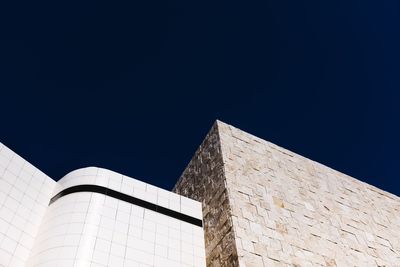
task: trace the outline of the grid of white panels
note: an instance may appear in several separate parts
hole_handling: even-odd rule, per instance
[[[8,148],[0,143],[0,266],[15,267],[24,266],[29,257],[32,247],[43,217],[46,211],[49,200],[53,194],[55,182]]]
[[[154,186],[124,175],[105,169],[94,167],[89,167],[80,169],[79,169],[68,174],[58,181],[59,186],[56,190],[55,194],[64,189],[72,186],[86,184],[92,184],[106,187],[123,193],[176,211],[202,220],[202,212],[201,203],[174,193]]]
[[[205,267],[205,253],[203,228],[179,220],[99,193],[81,192],[63,196],[48,207],[49,199],[62,190],[75,185],[89,184],[100,185],[202,220],[201,203],[111,171],[93,167],[76,170],[67,175],[57,183],[0,143],[0,266],[10,267],[29,266],[55,266],[59,267],[68,266],[120,266]]]
[[[111,197],[96,193],[80,192],[64,196],[49,206],[34,248],[29,266],[53,266],[61,267],[68,266],[113,266],[146,267],[150,266],[169,267],[205,267],[205,257],[203,233],[202,228]]]

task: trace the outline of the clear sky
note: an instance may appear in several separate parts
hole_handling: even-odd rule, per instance
[[[173,186],[215,119],[219,119],[248,132],[400,196],[399,168],[400,164],[400,91],[400,1],[341,0],[319,1],[172,1],[155,1],[9,1],[1,4],[0,25],[0,137],[2,142],[56,180],[71,170],[90,165],[105,167],[168,189]]]

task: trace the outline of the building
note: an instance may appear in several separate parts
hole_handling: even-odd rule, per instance
[[[105,169],[92,167],[79,169],[68,174],[57,182],[44,174],[5,146],[1,144],[0,151],[0,266],[40,266],[44,267],[113,266],[205,267],[205,253],[201,203],[182,196]]]
[[[244,266],[248,267],[269,266],[339,266],[343,267],[356,266],[400,266],[400,198],[396,196],[301,156],[221,122],[216,122],[195,154],[173,190],[177,193],[203,202],[203,215],[207,261],[207,266]]]
[[[70,172],[57,183],[3,145],[0,149],[0,266],[187,266],[228,267],[232,266],[251,267],[284,266],[400,266],[400,198],[308,159],[221,122],[217,120],[179,179],[172,193],[117,173],[100,168],[85,168]]]

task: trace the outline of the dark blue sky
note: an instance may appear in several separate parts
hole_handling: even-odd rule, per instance
[[[24,3],[12,1],[0,9],[0,69],[1,111],[0,134],[1,141],[52,177],[58,179],[71,170],[90,165],[105,167],[168,189],[172,187],[214,121],[218,119],[400,196],[399,168],[400,164],[399,90],[400,86],[400,5],[398,1],[250,1],[163,1],[50,1],[46,2],[28,1]]]

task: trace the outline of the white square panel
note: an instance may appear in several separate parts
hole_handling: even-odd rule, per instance
[[[196,263],[195,257],[204,257],[204,241],[202,229],[195,231],[180,220],[99,193],[81,192],[65,195],[48,206],[50,198],[67,187],[83,184],[97,184],[144,200],[175,211],[201,218],[201,204],[173,193],[111,171],[92,167],[80,169],[69,173],[57,183],[13,153],[6,150],[0,157],[0,217],[0,265],[9,266],[10,262],[17,266],[32,266],[36,265],[53,267],[55,263],[58,267],[69,266],[138,266],[142,267],[161,266],[191,266]],[[202,245],[199,249],[195,250],[195,245]],[[9,244],[6,249],[2,248],[5,243]],[[6,159],[5,155],[10,156],[11,161]]]

